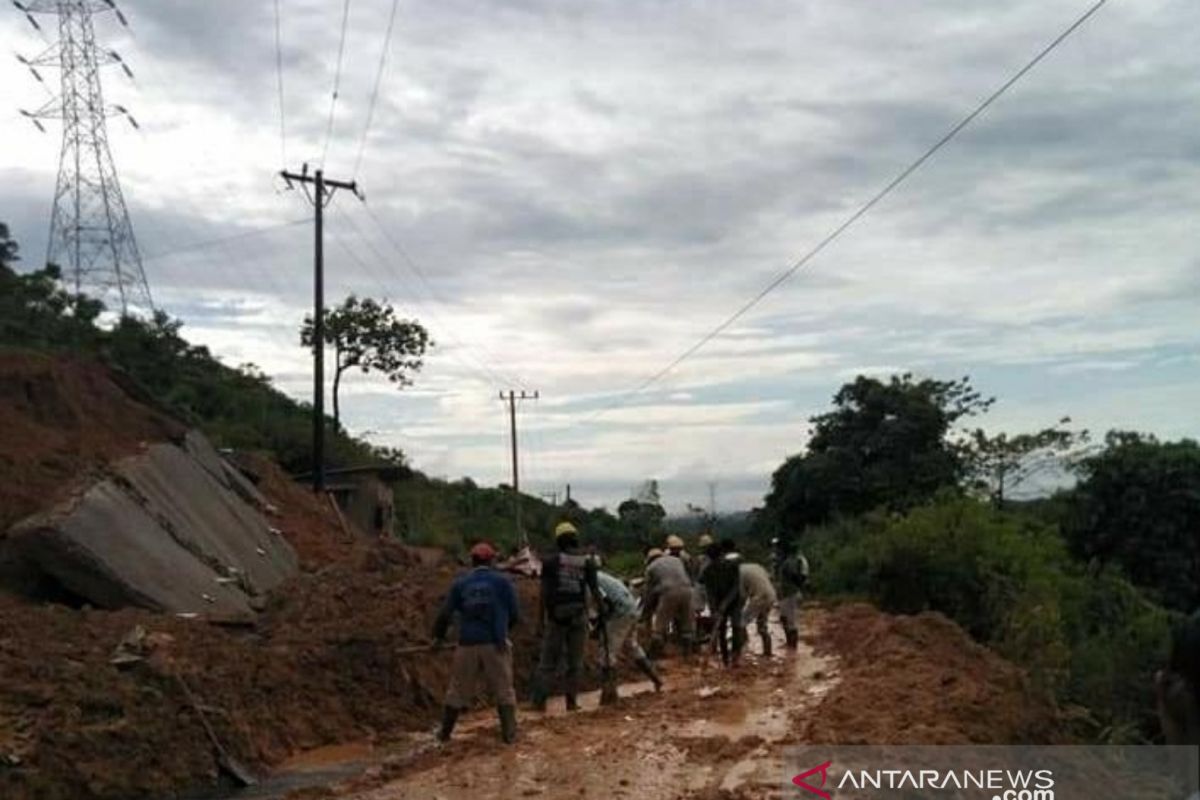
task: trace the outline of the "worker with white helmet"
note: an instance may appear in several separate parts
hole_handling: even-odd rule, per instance
[[[693,585],[681,558],[652,547],[647,553],[646,560],[644,599],[644,617],[648,618],[652,613],[654,621],[651,648],[652,657],[661,652],[672,626],[679,635],[682,651],[686,657],[691,654],[695,631]]]
[[[542,561],[539,631],[542,635],[542,646],[538,668],[534,677],[532,691],[532,704],[535,710],[545,711],[549,684],[560,660],[566,660],[564,692],[567,710],[577,710],[578,683],[587,631],[586,622],[587,597],[589,593],[603,616],[603,606],[597,580],[597,565],[594,558],[580,552],[579,532],[571,522],[562,522],[555,529],[556,552]]]
[[[753,620],[759,634],[764,657],[772,656],[772,644],[768,625],[770,613],[777,603],[777,594],[767,570],[759,564],[743,561],[739,566],[739,573],[741,592],[744,599],[741,621],[744,626]]]

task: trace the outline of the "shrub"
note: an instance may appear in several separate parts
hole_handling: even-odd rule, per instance
[[[933,609],[953,619],[976,638],[1025,668],[1035,687],[1065,705],[1085,706],[1082,733],[1092,739],[1114,742],[1152,738],[1156,731],[1152,693],[1153,673],[1165,663],[1172,615],[1150,602],[1126,580],[1110,571],[1094,576],[1071,558],[1057,528],[1032,516],[1001,511],[974,500],[949,495],[902,516],[872,515],[835,522],[805,534],[804,546],[813,568],[814,589],[825,594],[865,597],[887,612],[909,614]]]

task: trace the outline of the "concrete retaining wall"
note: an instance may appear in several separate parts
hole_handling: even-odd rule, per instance
[[[103,608],[135,606],[171,613],[196,613],[215,619],[231,621],[252,619],[257,599],[297,571],[298,559],[289,544],[272,530],[264,512],[266,501],[252,484],[220,457],[203,436],[193,430],[181,445],[151,444],[143,453],[114,463],[110,474],[59,506],[19,521],[0,541],[0,581],[18,590],[49,582],[81,600]]]

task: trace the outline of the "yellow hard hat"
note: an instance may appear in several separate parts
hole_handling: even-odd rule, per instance
[[[655,559],[660,557],[663,555],[663,551],[658,548],[652,548],[646,552],[645,560],[647,564],[651,562]]]
[[[570,521],[565,521],[558,524],[554,530],[554,534],[556,539],[566,535],[578,535],[578,530]]]
[[[700,548],[705,548],[713,544],[713,539],[710,535],[706,534],[702,534],[698,540],[698,544]]]
[[[669,535],[666,540],[666,549],[683,549],[685,545],[681,537],[674,535]]]

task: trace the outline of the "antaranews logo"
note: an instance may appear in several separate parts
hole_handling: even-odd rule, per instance
[[[797,776],[793,777],[792,783],[799,787],[820,797],[824,800],[831,800],[831,794],[823,789],[827,780],[827,771],[830,767],[833,761],[829,760]],[[811,785],[806,781],[819,773],[820,775],[820,787],[815,787]]]
[[[830,782],[829,772],[833,764],[832,760],[828,760],[793,777],[791,782],[799,788],[825,800],[832,800],[834,790],[849,787],[859,791],[871,789],[886,791],[905,789],[928,790],[980,790],[992,793],[991,800],[1055,800],[1053,771],[1048,769],[1030,770],[989,769],[983,770],[890,769],[858,770],[845,770],[834,788],[826,789],[826,784]]]

